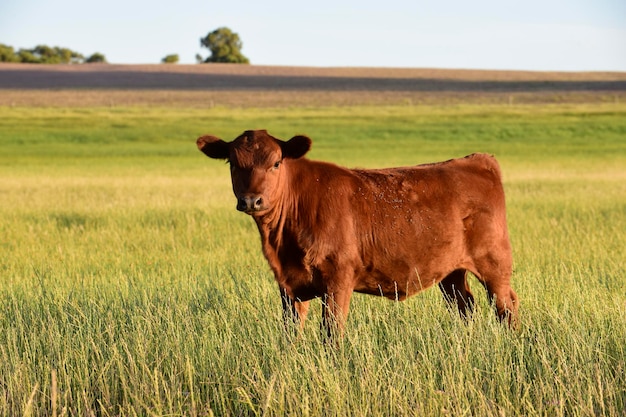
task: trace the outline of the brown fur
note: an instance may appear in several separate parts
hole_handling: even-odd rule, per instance
[[[402,300],[437,283],[449,302],[457,306],[461,315],[465,317],[471,312],[474,300],[466,281],[467,270],[472,272],[485,287],[500,319],[513,325],[519,301],[510,284],[512,261],[505,211],[505,201],[499,165],[491,155],[475,154],[445,162],[407,167],[370,170],[348,169],[329,163],[309,160],[303,157],[310,148],[310,138],[297,136],[286,142],[277,139],[263,130],[245,132],[231,143],[211,136],[198,138],[198,147],[209,157],[228,160],[231,166],[233,189],[238,201],[238,209],[246,212],[254,218],[261,236],[263,252],[273,271],[281,292],[285,315],[304,323],[310,299],[320,297],[323,302],[323,322],[329,334],[343,331],[353,291]]]

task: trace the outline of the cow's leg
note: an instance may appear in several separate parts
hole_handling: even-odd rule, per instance
[[[295,324],[297,326],[302,330],[307,317],[310,301],[302,301],[294,300],[287,295],[285,290],[281,288],[281,296],[283,312],[283,318],[286,329],[289,331],[293,329]]]
[[[455,305],[458,309],[459,313],[462,318],[468,318],[472,312],[474,304],[474,299],[467,282],[466,275],[467,271],[463,269],[458,269],[451,273],[439,283],[439,287],[444,295],[444,297],[451,305]]]
[[[349,306],[352,293],[352,290],[344,289],[340,290],[330,290],[324,295],[322,305],[322,323],[323,331],[328,339],[339,338],[343,336],[345,325],[349,310]]]
[[[500,320],[513,328],[516,326],[518,303],[518,298],[515,292],[510,285],[510,279],[512,271],[511,264],[506,258],[498,261],[491,256],[486,256],[485,258],[475,261],[478,272],[475,274],[485,287],[491,304],[495,306],[497,315]]]
[[[509,285],[494,281],[486,281],[485,285],[491,304],[495,306],[499,320],[507,324],[512,328],[516,327],[518,303],[518,298],[515,292]]]
[[[504,216],[479,216],[474,218],[471,226],[472,234],[468,238],[470,242],[469,246],[475,270],[471,270],[486,288],[490,302],[494,305],[499,319],[511,327],[515,327],[517,317],[518,297],[511,287],[510,283],[512,272],[512,253]]]

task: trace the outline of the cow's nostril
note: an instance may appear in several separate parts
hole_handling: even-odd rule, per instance
[[[261,197],[258,197],[254,202],[254,208],[257,209],[261,208],[263,201]]]
[[[248,207],[247,206],[247,202],[245,198],[241,197],[239,197],[237,203],[237,210],[242,211],[246,211]]]

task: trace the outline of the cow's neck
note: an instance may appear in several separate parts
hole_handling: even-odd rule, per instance
[[[297,214],[297,199],[293,197],[302,191],[297,189],[297,175],[292,171],[287,173],[284,191],[276,204],[272,210],[262,216],[254,218],[261,236],[262,246],[263,252],[280,283],[281,279],[279,277],[283,276],[281,267],[280,254],[285,252],[285,245],[297,245],[293,230],[290,230],[296,220]]]
[[[261,216],[255,218],[256,223],[260,233],[264,247],[267,244],[271,246],[276,250],[278,250],[282,244],[282,238],[287,216],[284,212],[284,209],[281,204],[275,207],[272,211]]]
[[[269,212],[261,216],[254,218],[261,236],[262,250],[280,284],[279,277],[283,276],[279,254],[284,243],[284,232],[286,221],[289,215],[285,200],[280,198],[280,202]]]

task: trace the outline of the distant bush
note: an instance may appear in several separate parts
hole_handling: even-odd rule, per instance
[[[103,54],[96,52],[86,59],[85,63],[107,63],[106,58]]]
[[[164,63],[174,64],[179,62],[179,55],[177,54],[171,54],[164,57],[161,62]]]
[[[86,60],[83,55],[70,49],[56,46],[52,47],[45,45],[38,45],[34,48],[30,49],[19,49],[16,53],[12,46],[0,44],[0,62],[15,62],[45,64],[78,64],[86,62],[106,62],[105,56],[99,53],[95,53]]]

